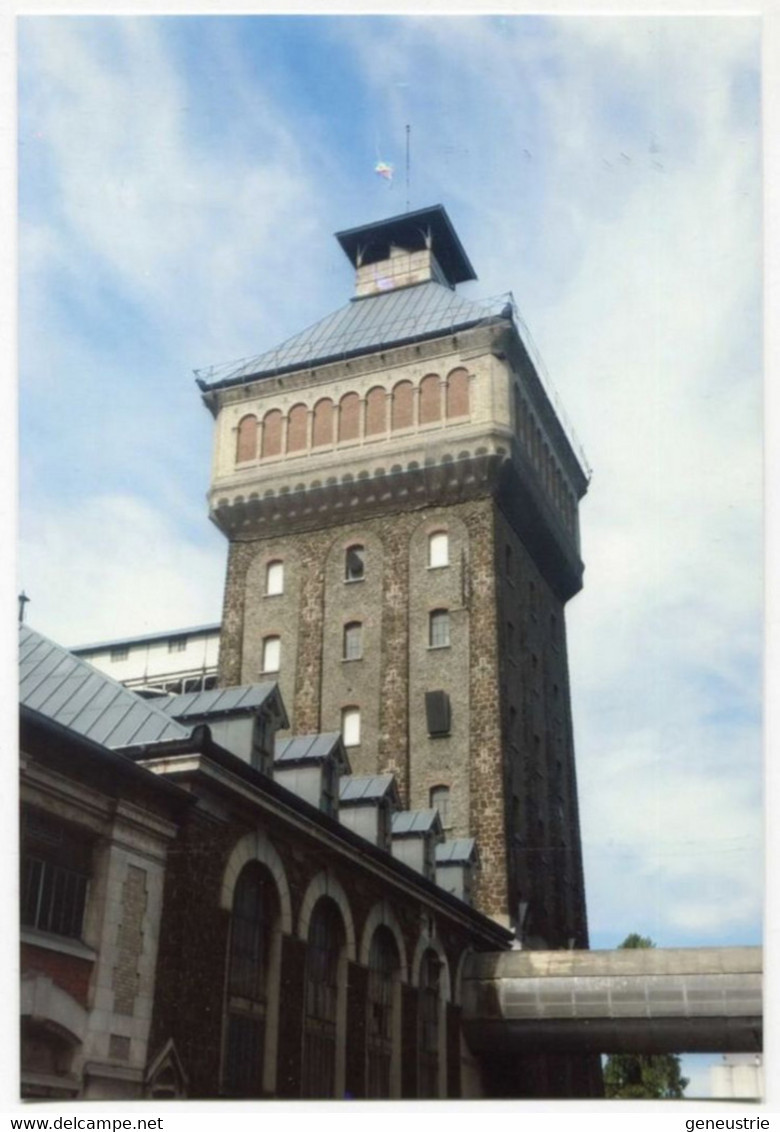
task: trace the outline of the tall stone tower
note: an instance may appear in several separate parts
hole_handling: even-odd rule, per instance
[[[477,277],[443,206],[435,206],[338,233],[337,240],[357,271],[355,293],[339,310],[251,362],[198,377],[205,401],[216,421],[209,513],[230,542],[220,660],[222,685],[277,678],[295,733],[342,729],[354,773],[394,772],[406,807],[439,808],[448,836],[475,836],[481,860],[475,903],[486,913],[518,927],[531,945],[587,947],[587,938],[563,606],[582,585],[577,506],[588,479],[525,347],[509,297],[483,303],[461,297],[456,285]]]

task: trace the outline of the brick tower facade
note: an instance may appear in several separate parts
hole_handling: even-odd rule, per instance
[[[587,947],[587,938],[563,606],[582,586],[577,506],[588,485],[586,476],[520,335],[512,302],[465,300],[456,285],[476,276],[444,209],[438,206],[337,234],[356,271],[356,295],[331,316],[249,363],[199,378],[203,398],[216,420],[210,514],[230,542],[220,656],[220,682],[225,685],[277,678],[295,734],[342,729],[354,774],[394,772],[405,807],[439,809],[448,836],[476,836],[481,860],[475,903],[485,913],[519,928],[530,945]]]

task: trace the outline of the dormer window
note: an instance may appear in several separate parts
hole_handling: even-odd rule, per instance
[[[429,535],[428,542],[428,564],[429,568],[434,568],[445,567],[449,565],[449,542],[448,533],[444,531],[438,531]]]
[[[265,590],[266,596],[273,596],[282,594],[284,589],[284,563],[280,560],[276,560],[268,563],[266,569],[266,586]]]
[[[365,550],[363,546],[357,544],[347,548],[345,559],[345,580],[349,582],[360,581],[364,579],[365,573]]]

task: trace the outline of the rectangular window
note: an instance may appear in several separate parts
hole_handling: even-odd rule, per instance
[[[269,596],[279,595],[283,593],[284,585],[284,566],[282,561],[273,561],[268,564],[266,571],[266,595]]]
[[[365,556],[364,547],[356,545],[347,549],[345,563],[345,581],[354,581],[363,580],[365,573]]]
[[[444,567],[449,564],[449,545],[448,534],[445,532],[435,532],[429,536],[429,568]]]
[[[361,720],[359,708],[353,707],[343,709],[342,714],[342,734],[345,747],[351,747],[360,745],[361,737]]]
[[[429,647],[436,648],[446,647],[450,645],[450,622],[448,610],[434,610],[429,617]]]
[[[425,692],[425,703],[428,734],[432,737],[449,735],[451,727],[451,712],[449,695],[443,691]]]
[[[450,826],[450,794],[449,787],[445,786],[437,786],[430,789],[430,808],[438,810],[442,825],[445,829]]]
[[[129,656],[129,647],[118,647],[110,649],[110,658],[111,662],[119,662],[127,660]]]
[[[91,850],[88,842],[71,834],[66,827],[46,814],[26,809],[23,813],[23,841],[21,858],[20,896],[22,925],[45,932],[80,939],[88,889],[91,859]]]
[[[344,630],[343,655],[343,660],[357,660],[362,658],[362,625],[358,622],[353,622],[346,625]]]
[[[265,637],[263,642],[262,665],[262,673],[277,673],[280,668],[280,657],[281,649],[280,638],[277,636]]]
[[[187,647],[187,636],[179,636],[168,639],[168,652],[173,653],[185,651]]]

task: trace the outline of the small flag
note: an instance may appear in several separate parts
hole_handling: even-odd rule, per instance
[[[388,181],[391,181],[393,177],[393,166],[380,160],[374,167],[374,172]]]

